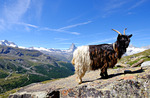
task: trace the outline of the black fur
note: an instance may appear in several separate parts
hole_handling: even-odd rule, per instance
[[[117,49],[118,47],[119,54],[118,55],[118,59],[119,57],[119,60],[126,51],[127,46],[128,48],[130,41],[131,36],[132,38],[132,34],[130,35],[118,35],[117,40],[115,43],[116,47]]]
[[[101,78],[108,78],[107,69],[108,67],[112,67],[110,68],[114,67],[117,62],[117,60],[118,58],[119,60],[126,51],[127,46],[128,48],[130,41],[131,36],[132,38],[132,34],[130,35],[118,35],[117,40],[115,43],[115,49],[113,48],[113,44],[107,44],[93,45],[89,45],[90,59],[93,61],[91,65],[92,69],[92,70],[101,69],[101,73],[99,74],[103,77]]]

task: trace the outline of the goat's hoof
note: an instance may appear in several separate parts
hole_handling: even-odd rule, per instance
[[[78,80],[78,84],[81,84],[83,82],[80,80]]]
[[[83,82],[78,82],[78,84],[81,84]]]
[[[82,82],[83,81],[79,79],[75,80],[79,83],[77,84],[81,84]]]

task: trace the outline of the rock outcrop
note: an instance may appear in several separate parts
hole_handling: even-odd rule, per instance
[[[146,67],[150,66],[150,61],[146,61],[142,63],[141,66],[142,67]]]
[[[17,92],[9,96],[9,98],[49,98],[54,97],[59,98],[59,97],[63,98],[74,97],[76,98],[81,97],[85,97],[83,98],[89,97],[98,98],[96,97],[103,98],[149,98],[150,96],[150,68],[146,67],[142,68],[140,67],[136,67],[132,68],[124,68],[112,69],[108,69],[109,78],[107,79],[101,79],[99,75],[99,70],[86,73],[83,79],[83,83],[79,85],[77,83],[75,80],[76,75],[75,75],[65,78],[49,82],[44,84],[42,83],[35,83],[22,88]]]

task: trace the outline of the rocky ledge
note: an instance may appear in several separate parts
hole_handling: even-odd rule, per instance
[[[98,98],[96,97],[109,98],[146,98],[150,98],[150,68],[147,67],[143,68],[139,67],[135,67],[133,68],[127,68],[109,69],[108,71],[109,77],[110,75],[109,79],[101,79],[99,75],[100,71],[99,70],[86,73],[86,74],[83,79],[83,83],[79,85],[77,83],[75,80],[76,75],[75,75],[65,78],[49,82],[44,84],[42,83],[36,83],[23,87],[17,92],[9,96],[9,98],[49,98],[54,97],[58,98],[60,97],[64,98],[73,97],[79,98],[77,97],[93,97]]]

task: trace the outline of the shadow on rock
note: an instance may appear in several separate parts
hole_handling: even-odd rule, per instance
[[[110,74],[108,78],[105,79],[108,79],[118,76],[128,74],[133,74],[140,73],[144,72],[144,69],[139,69],[134,71],[128,70],[124,70],[124,73],[111,74]],[[83,81],[83,83],[90,82],[94,82],[92,81],[99,80],[103,79],[105,78],[98,78],[98,79],[86,81]]]

